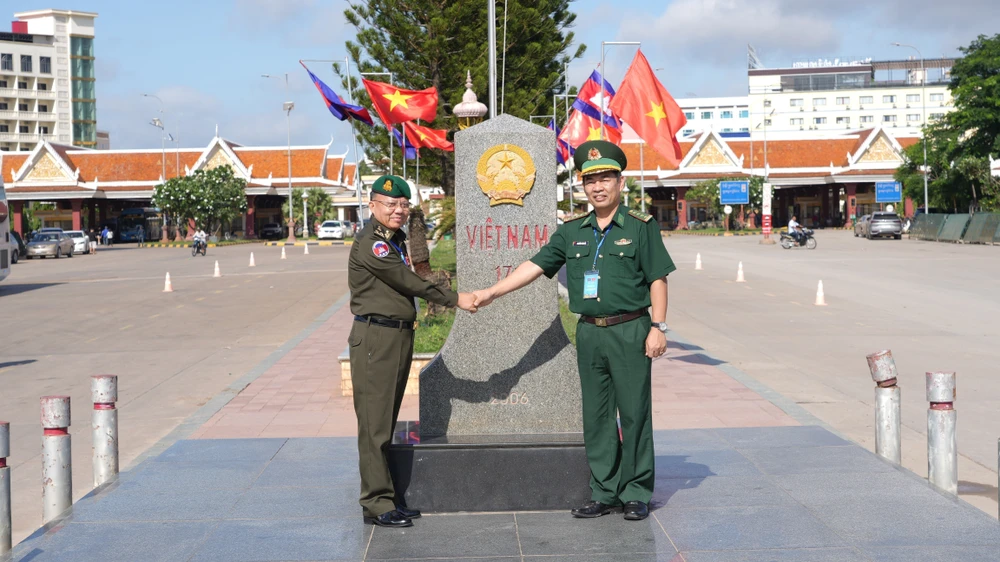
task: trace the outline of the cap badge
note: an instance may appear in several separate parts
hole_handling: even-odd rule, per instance
[[[384,183],[383,186],[383,190],[388,193],[392,193],[393,186],[392,181],[387,179]]]
[[[591,161],[597,160],[601,158],[602,157],[600,151],[596,148],[591,148],[588,153],[588,160]]]

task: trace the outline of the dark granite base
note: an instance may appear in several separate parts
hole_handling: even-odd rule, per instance
[[[397,432],[387,454],[398,497],[402,497],[407,506],[430,513],[455,512],[567,510],[581,505],[590,499],[590,474],[581,434],[457,436],[419,440],[419,429],[412,427],[407,430]]]

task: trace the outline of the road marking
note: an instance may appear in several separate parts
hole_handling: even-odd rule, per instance
[[[203,301],[205,297],[200,297],[194,300],[197,302],[202,301]]]
[[[149,319],[154,319],[160,316],[160,314],[156,314],[149,316]]]
[[[240,286],[237,284],[232,284],[234,285],[230,285],[230,288],[237,288]]]
[[[184,304],[180,304],[175,307],[177,309],[183,308],[185,306]]]
[[[791,301],[791,304],[799,306],[801,306],[801,303],[795,301]]]
[[[85,343],[90,343],[95,341],[100,338],[99,337],[95,337],[86,341]],[[4,369],[0,369],[1,372]]]
[[[215,292],[214,290],[214,294],[220,294],[224,291],[220,290],[216,290]]]
[[[767,296],[771,297],[775,297],[776,295],[769,293],[763,293]]]
[[[120,331],[124,331],[129,329],[133,327],[133,325],[127,325],[120,328]]]

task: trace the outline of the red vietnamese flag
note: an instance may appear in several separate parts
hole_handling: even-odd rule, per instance
[[[637,134],[673,165],[677,166],[682,158],[680,146],[675,136],[687,122],[682,110],[665,88],[656,78],[647,60],[639,50],[625,75],[624,79],[610,105],[612,113],[628,123]]]
[[[563,127],[558,138],[566,143],[571,147],[575,149],[588,140],[599,140],[601,136],[601,129],[600,122],[578,110],[574,110]],[[606,125],[604,135],[606,140],[618,146],[621,142],[621,130]]]
[[[363,83],[371,99],[373,106],[383,123],[388,126],[416,119],[433,121],[437,115],[438,93],[434,87],[423,90],[411,90],[401,89],[389,84],[362,79]]]
[[[446,139],[447,131],[434,129],[418,125],[409,121],[403,123],[404,130],[408,140],[414,146],[418,148],[433,148],[448,151],[454,151],[454,144]]]

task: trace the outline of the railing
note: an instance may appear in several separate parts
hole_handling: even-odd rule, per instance
[[[10,110],[0,110],[0,119],[15,120],[31,120],[35,121],[39,120],[52,121],[56,121],[58,116],[53,112],[14,111]]]
[[[15,142],[37,142],[41,140],[45,140],[52,141],[57,140],[57,135],[53,134],[21,133],[0,133],[0,141]]]
[[[20,88],[0,88],[0,97],[25,98],[52,99],[56,99],[56,92],[49,90],[19,89]]]
[[[846,91],[895,88],[919,88],[923,85],[918,81],[898,80],[900,81],[884,81],[872,82],[865,84],[837,84],[833,87],[829,87],[817,85],[814,87],[802,88],[775,86],[762,86],[752,87],[748,90],[750,94],[758,94],[792,92]],[[950,84],[950,80],[938,79],[936,80],[927,80],[926,86],[944,86]]]

